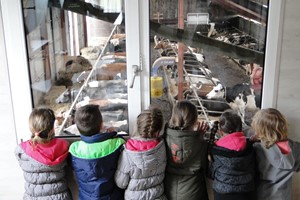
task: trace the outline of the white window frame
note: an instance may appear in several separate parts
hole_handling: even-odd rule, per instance
[[[22,139],[26,139],[30,138],[28,122],[28,118],[30,113],[32,109],[32,100],[31,95],[29,75],[26,50],[25,34],[24,31],[22,10],[21,1],[19,0],[12,0],[8,1],[4,0],[1,0],[1,8],[3,20],[3,25],[5,41],[5,45],[7,58],[7,66],[9,77],[10,92],[12,101],[14,121],[17,140],[18,142]]]
[[[133,132],[137,117],[141,111],[148,108],[150,104],[150,75],[149,58],[150,54],[149,49],[150,42],[149,29],[149,5],[148,1],[132,0],[125,0],[125,17],[126,47],[127,69],[128,91],[128,104],[129,116],[130,132]],[[141,69],[135,77],[133,86],[134,87],[130,88],[133,78],[134,74],[133,70],[133,66],[137,66]]]
[[[285,3],[286,0],[269,0],[268,23],[267,31],[265,59],[264,70],[263,84],[262,103],[262,108],[267,108],[271,107],[276,108],[277,106],[277,99],[279,76],[280,60],[282,41],[283,23]]]

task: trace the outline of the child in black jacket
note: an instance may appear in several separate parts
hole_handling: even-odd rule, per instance
[[[232,110],[228,110],[223,113],[220,118],[219,123],[221,138],[212,146],[211,151],[210,175],[212,176],[213,182],[214,200],[249,200],[253,198],[255,171],[255,157],[253,148],[251,143],[247,140],[242,131],[242,122],[240,116]]]

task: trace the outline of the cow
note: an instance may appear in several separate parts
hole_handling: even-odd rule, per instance
[[[75,99],[78,94],[78,93],[80,89],[79,88],[75,88],[69,87],[67,89],[56,98],[56,102],[57,104],[66,103],[72,103]],[[79,96],[80,97],[76,100],[79,101],[83,100],[84,97],[87,96],[87,91],[84,89],[83,89]]]
[[[68,60],[65,64],[65,66],[64,68],[59,70],[58,73],[58,77],[56,81],[56,85],[59,86],[63,85],[67,88],[72,86],[74,84],[74,80],[73,78],[74,74],[80,73],[84,71],[88,71],[92,69],[92,65],[89,60],[81,56],[68,56]]]
[[[206,96],[207,99],[221,100],[224,99],[230,107],[232,109],[238,112],[244,124],[245,124],[245,114],[246,110],[256,110],[257,108],[255,99],[256,100],[253,90],[248,83],[241,83],[237,84],[232,87],[225,87],[220,83],[218,83]]]
[[[92,81],[88,83],[88,87],[84,87],[81,92],[81,93],[78,98],[77,101],[82,101],[86,97],[88,97],[92,99],[103,98],[114,99],[118,98],[122,99],[126,99],[128,98],[127,89],[127,84],[125,80],[104,80],[100,81]],[[78,87],[70,87],[68,88],[57,97],[56,102],[57,104],[64,103],[72,103],[75,99],[78,94],[79,90],[78,85],[75,85]]]

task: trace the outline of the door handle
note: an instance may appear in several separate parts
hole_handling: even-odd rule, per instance
[[[130,85],[130,89],[131,87],[132,89],[134,84],[135,78],[141,70],[139,66],[138,65],[134,65],[132,66],[133,68],[133,74],[134,72],[133,77]]]

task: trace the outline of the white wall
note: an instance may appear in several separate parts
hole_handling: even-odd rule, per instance
[[[285,9],[283,27],[283,34],[281,54],[280,68],[279,75],[278,94],[277,107],[287,118],[289,123],[289,137],[300,142],[300,76],[300,26],[299,22],[300,18],[300,0],[287,0],[286,2]],[[300,182],[300,173],[298,173],[294,176],[293,183],[293,199],[300,199],[300,192],[299,188]]]
[[[1,6],[0,2],[0,98],[1,96],[0,105],[0,169],[0,199],[21,199],[24,191],[24,181],[21,168],[20,168],[16,159],[14,155],[14,150],[16,146],[17,142],[16,136],[15,134],[14,119],[10,93],[10,86],[9,82],[7,64],[5,48],[5,40],[3,32],[3,28]]]

